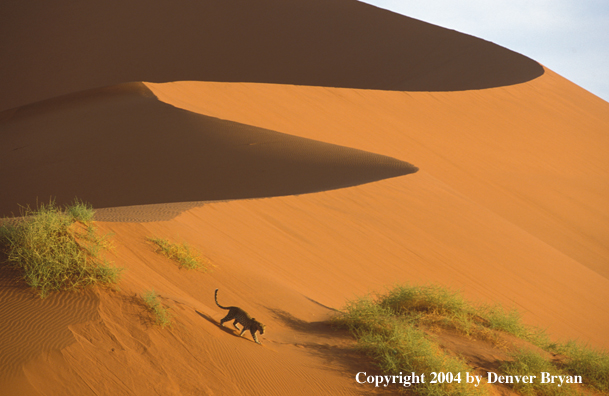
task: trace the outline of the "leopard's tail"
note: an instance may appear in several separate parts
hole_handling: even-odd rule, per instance
[[[218,290],[220,289],[216,289],[215,292],[215,301],[218,306],[223,309],[227,309],[226,310],[230,309],[229,307],[225,307],[219,304],[217,298]]]

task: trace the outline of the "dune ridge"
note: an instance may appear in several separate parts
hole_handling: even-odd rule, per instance
[[[0,181],[3,185],[21,185],[20,189],[4,189],[0,194],[0,215],[19,214],[19,205],[35,207],[37,201],[46,202],[53,198],[61,206],[78,197],[98,208],[150,204],[250,198],[305,193],[343,187],[416,172],[417,168],[411,164],[388,157],[261,129],[188,112],[160,102],[141,84],[133,84],[74,94],[9,111],[2,122],[0,160],[3,171]]]
[[[479,89],[519,83],[533,79],[543,74],[543,69],[537,62],[487,41],[383,10],[354,0],[298,0],[287,3],[279,0],[183,1],[173,3],[132,0],[89,4],[85,7],[67,0],[56,1],[52,5],[40,0],[28,0],[0,4],[0,44],[2,60],[0,64],[0,111],[79,91],[137,81],[167,82],[185,80],[268,83],[408,91],[445,91]]]

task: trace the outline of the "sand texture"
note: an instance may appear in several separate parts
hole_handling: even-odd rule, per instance
[[[0,266],[0,387],[2,395],[347,395],[370,394],[371,389],[355,383],[356,372],[376,370],[370,360],[354,349],[355,341],[346,331],[332,328],[327,321],[351,299],[402,282],[439,284],[462,290],[468,299],[519,308],[526,323],[544,328],[557,340],[576,338],[599,348],[609,347],[609,104],[534,61],[488,42],[350,0],[203,1],[193,2],[105,2],[94,5],[69,2],[3,2],[0,11],[0,216],[20,215],[20,206],[47,202],[68,203],[77,197],[94,205],[100,232],[111,233],[114,248],[105,255],[125,271],[117,288],[53,294],[42,300],[5,266]],[[220,304],[240,306],[268,326],[261,346],[218,323],[226,313],[215,305],[213,295],[218,287]],[[167,238],[194,246],[213,267],[211,272],[189,271],[155,252],[149,237]],[[139,296],[153,288],[174,315],[172,328],[156,327]],[[443,341],[485,365],[497,357],[470,344],[448,338]]]

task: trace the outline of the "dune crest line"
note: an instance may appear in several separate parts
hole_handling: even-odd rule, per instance
[[[54,197],[58,205],[69,203],[76,197],[90,203],[96,208],[266,197],[309,193],[347,187],[415,172],[419,169],[408,163],[390,157],[295,136],[190,112],[161,102],[140,82],[73,94],[9,111],[1,124],[4,133],[0,135],[0,165],[5,171],[0,176],[0,184],[20,187],[0,191],[0,215],[19,214],[19,205],[35,206],[37,199],[44,202]]]
[[[433,25],[353,0],[240,0],[219,2],[215,0],[181,1],[178,6],[170,2],[136,0],[93,3],[84,6],[68,0],[59,0],[52,3],[36,0],[18,1],[1,5],[0,14],[12,16],[3,20],[0,38],[2,53],[0,80],[0,111],[73,92],[135,81],[169,82],[183,80],[267,83],[400,91],[462,91],[518,84],[541,76],[545,72],[540,64],[522,55],[482,39]],[[110,30],[103,21],[112,21]]]

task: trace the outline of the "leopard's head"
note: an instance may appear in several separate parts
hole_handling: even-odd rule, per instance
[[[252,318],[252,320],[255,324],[257,328],[257,329],[262,336],[265,332],[266,326],[258,321],[257,322],[255,318]]]

